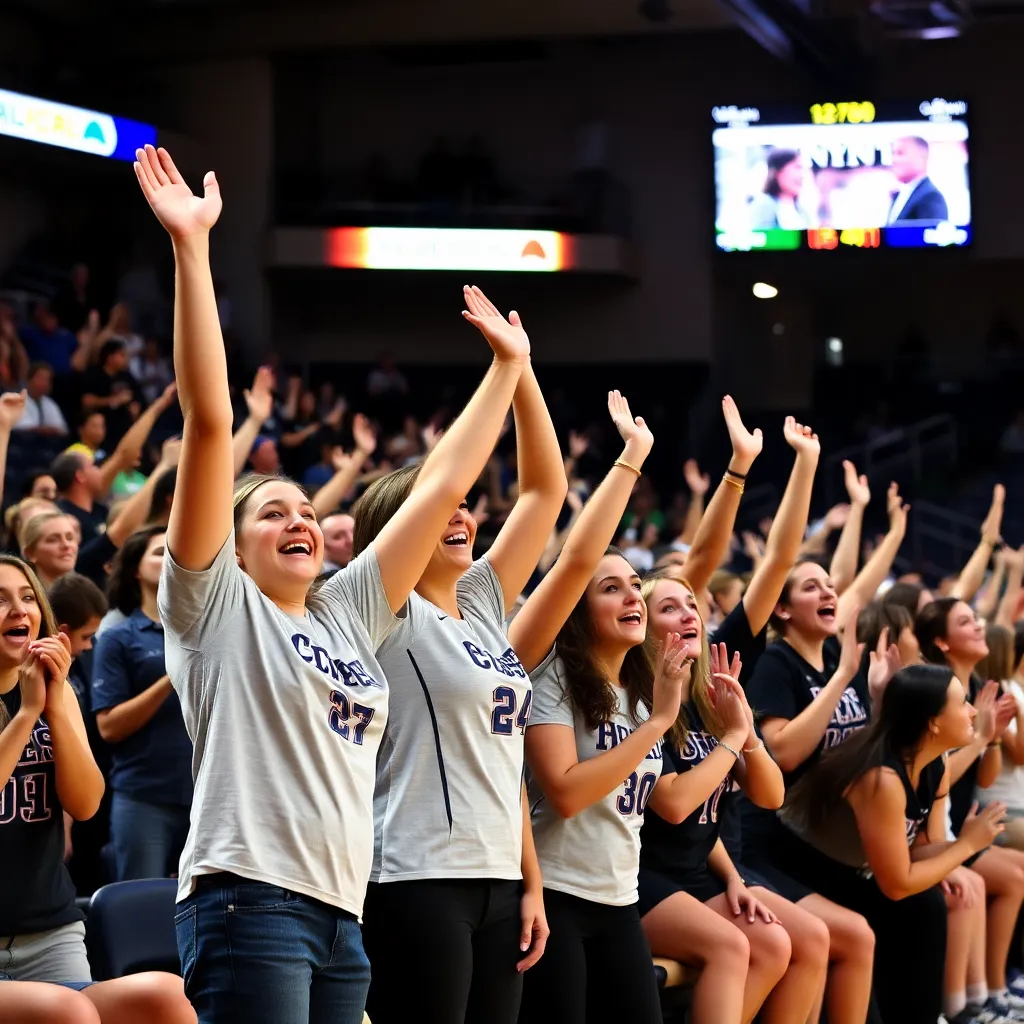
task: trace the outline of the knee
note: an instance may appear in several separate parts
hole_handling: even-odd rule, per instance
[[[26,1007],[27,1014],[23,1019],[27,1021],[38,1021],[47,1024],[100,1024],[99,1014],[88,999],[83,994],[54,985],[36,985],[37,990],[33,995],[31,1007]]]
[[[746,935],[737,927],[730,926],[722,929],[709,944],[705,961],[723,965],[728,964],[730,969],[745,975],[751,959],[751,947]]]
[[[830,930],[830,949],[834,959],[854,960],[871,962],[874,956],[876,939],[874,931],[862,915],[850,912]]]
[[[790,936],[780,924],[774,924],[757,928],[753,935],[748,936],[750,944],[750,962],[752,966],[773,977],[780,978],[784,975],[790,963],[793,951]]]
[[[825,970],[830,956],[830,935],[825,923],[807,914],[799,929],[788,932],[792,948],[792,958]]]
[[[184,992],[182,979],[175,975],[163,972],[149,972],[120,979],[117,983],[119,987],[117,1003],[126,1019],[144,1021],[148,1024],[196,1024],[197,1016]]]

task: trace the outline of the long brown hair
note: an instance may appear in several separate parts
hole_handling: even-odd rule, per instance
[[[416,463],[393,471],[375,481],[358,499],[352,509],[354,521],[353,536],[353,556],[357,556],[370,545],[410,495],[422,468],[422,463]]]
[[[986,628],[986,643],[990,652],[977,666],[975,671],[982,680],[994,680],[1002,684],[1012,677],[1016,667],[1014,655],[1014,633],[1006,627],[990,622]]]
[[[588,728],[594,731],[604,722],[611,720],[618,711],[618,700],[615,688],[592,657],[595,635],[587,594],[583,593],[556,637],[556,648],[564,670],[567,690],[573,705],[581,714]],[[638,644],[627,651],[618,680],[626,691],[630,716],[638,723],[637,706],[643,704],[649,713],[652,709],[654,670],[647,644]],[[610,546],[603,554],[624,557],[619,549]]]
[[[57,635],[58,629],[46,592],[40,580],[27,562],[13,555],[0,554],[0,566],[6,565],[14,567],[22,573],[33,592],[34,597],[40,609],[40,625],[37,639]],[[5,704],[0,699],[0,732],[10,723],[10,717]]]
[[[698,607],[696,613],[701,623],[701,652],[690,668],[690,699],[708,730],[719,739],[725,734],[720,718],[711,700],[711,681],[710,652],[706,627]],[[694,589],[682,573],[680,567],[670,565],[653,571],[644,577],[641,588],[641,593],[648,607],[648,623],[647,646],[653,660],[663,640],[655,636],[651,629],[651,599],[658,581],[667,580],[677,582],[685,588],[696,601]],[[668,734],[673,745],[681,752],[689,733],[687,718],[682,704],[679,713]],[[653,691],[649,697],[653,703]]]

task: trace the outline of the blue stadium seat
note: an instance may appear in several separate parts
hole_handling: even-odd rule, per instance
[[[181,973],[174,926],[176,883],[174,879],[149,879],[114,883],[101,887],[93,896],[89,908],[87,930],[87,951],[94,979],[100,981],[151,970]]]

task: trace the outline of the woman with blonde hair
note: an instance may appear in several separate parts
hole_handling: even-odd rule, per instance
[[[91,753],[77,697],[67,679],[71,658],[69,639],[58,631],[42,585],[26,563],[12,556],[0,556],[0,834],[0,870],[5,880],[0,899],[0,933],[7,937],[0,958],[0,1023],[18,1024],[35,1019],[71,1024],[132,1024],[140,1020],[162,1024],[195,1024],[195,1015],[184,995],[179,977],[154,972],[93,985],[85,945],[84,919],[75,902],[75,890],[64,863],[66,813],[76,820],[89,819],[99,807],[105,783]]]
[[[185,426],[158,599],[165,630],[166,663],[194,747],[192,824],[179,869],[177,935],[187,990],[203,1024],[244,1021],[254,1024],[360,1023],[370,981],[359,921],[373,857],[373,794],[377,757],[388,713],[388,684],[374,653],[394,630],[453,513],[483,469],[498,438],[531,349],[525,335],[489,336],[494,358],[473,398],[427,459],[410,496],[361,555],[329,579],[319,583],[325,542],[309,498],[297,484],[277,476],[249,476],[234,484],[231,407],[226,360],[209,260],[210,232],[221,212],[220,186],[212,172],[205,175],[203,196],[194,196],[167,153],[149,146],[137,152],[135,172],[144,195],[173,241],[176,269],[174,362]],[[401,955],[400,936],[391,955]]]
[[[58,578],[75,569],[79,551],[79,532],[77,522],[70,516],[58,510],[37,512],[21,524],[19,532],[19,546],[26,560],[33,568],[47,591]]]

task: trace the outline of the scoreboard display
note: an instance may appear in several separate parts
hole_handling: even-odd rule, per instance
[[[971,242],[968,104],[962,100],[879,101],[839,98],[798,108],[779,109],[719,105],[712,109],[716,204],[716,244],[722,251],[871,249],[964,246]]]

